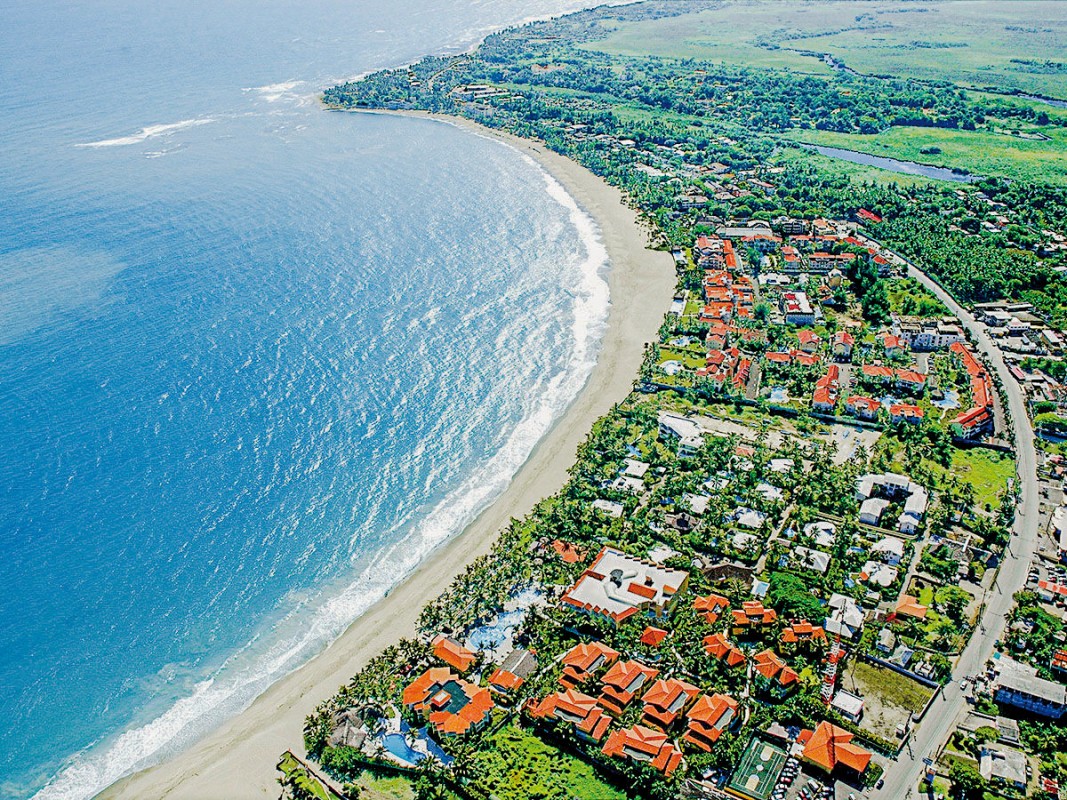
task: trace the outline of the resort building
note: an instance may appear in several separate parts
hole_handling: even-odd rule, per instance
[[[788,644],[804,643],[804,642],[825,644],[827,640],[825,629],[821,626],[816,626],[807,621],[799,621],[783,629],[781,636],[781,642]]]
[[[799,675],[790,667],[773,651],[768,649],[754,655],[752,661],[757,688],[776,697],[781,697],[798,686]]]
[[[846,410],[852,415],[860,419],[872,421],[877,419],[878,413],[882,406],[881,402],[873,398],[859,395],[853,395],[848,398],[846,402]]]
[[[616,717],[620,716],[633,700],[636,695],[646,684],[655,679],[659,671],[635,661],[621,661],[614,664],[607,672],[602,680],[603,691],[597,701],[605,710]]]
[[[904,500],[904,508],[897,521],[897,530],[904,534],[913,535],[917,533],[928,505],[928,494],[926,489],[906,476],[894,473],[864,475],[856,481],[856,499],[862,501],[860,509],[860,522],[869,525],[878,525],[885,510],[889,504],[888,500]]]
[[[814,731],[804,729],[797,740],[803,747],[801,757],[804,761],[821,769],[828,773],[833,773],[839,769],[859,775],[866,771],[872,756],[870,752],[852,743],[854,734],[823,720]]]
[[[434,657],[462,673],[467,672],[476,660],[476,654],[447,636],[441,634],[432,639],[432,648]]]
[[[832,593],[828,605],[830,613],[825,619],[823,627],[828,635],[834,636],[839,635],[847,639],[853,639],[862,628],[866,615],[864,610],[853,598],[837,593]]]
[[[727,599],[721,596],[714,594],[695,598],[694,603],[694,608],[707,624],[712,625],[718,620],[722,612],[729,607],[729,603]]]
[[[487,724],[494,703],[488,690],[466,681],[454,673],[447,667],[435,667],[429,669],[403,690],[402,703],[423,715],[440,736],[453,736],[479,730]]]
[[[700,692],[698,687],[674,678],[656,680],[641,698],[644,705],[642,723],[651,726],[657,726],[667,731],[679,717],[689,704]]]
[[[579,736],[593,742],[599,742],[607,731],[612,720],[597,703],[595,698],[572,689],[565,690],[548,695],[537,703],[531,702],[526,708],[535,719],[554,719],[570,723],[574,726]]]
[[[744,664],[746,660],[744,653],[726,638],[722,632],[706,636],[703,641],[705,651],[714,658],[721,661],[725,660],[728,667],[735,667]]]
[[[782,292],[780,306],[786,324],[798,326],[809,326],[815,324],[815,314],[805,292]]]
[[[847,360],[851,358],[855,340],[852,334],[846,331],[838,331],[834,336],[832,342],[832,351],[834,358],[841,360]]]
[[[628,758],[636,762],[646,764],[669,777],[682,762],[682,752],[668,739],[667,734],[639,725],[635,725],[629,728],[612,732],[601,751],[608,756]]]
[[[576,645],[562,657],[563,672],[560,678],[560,683],[566,688],[574,688],[587,682],[598,672],[616,661],[620,655],[617,651],[599,642],[591,642]]]
[[[683,740],[709,753],[725,729],[728,730],[736,716],[738,708],[738,701],[726,695],[716,693],[711,696],[701,695],[686,714],[687,728]]]
[[[890,419],[893,424],[907,423],[910,424],[920,424],[923,420],[924,416],[924,412],[922,408],[916,405],[903,403],[895,403],[890,406]]]
[[[669,613],[679,593],[687,587],[689,572],[669,568],[630,556],[615,548],[604,547],[589,567],[561,598],[561,602],[584,613],[604,618],[616,625],[636,614],[642,614],[655,619],[665,618]]]
[[[777,612],[772,608],[766,608],[760,601],[743,601],[741,609],[732,610],[733,620],[733,634],[738,635],[750,630],[758,629],[775,624],[778,619]]]

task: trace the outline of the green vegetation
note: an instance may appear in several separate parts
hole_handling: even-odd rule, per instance
[[[877,693],[880,703],[887,704],[918,714],[925,706],[933,694],[933,690],[916,681],[885,668],[860,660],[855,660],[848,670],[849,679],[854,680],[863,693]]]
[[[282,773],[279,783],[288,789],[294,800],[341,800],[338,796],[327,788],[306,769],[295,757],[291,752],[287,751],[277,765],[277,769]]]
[[[796,142],[855,150],[873,155],[930,164],[982,176],[992,175],[1031,181],[1043,181],[1061,185],[1067,184],[1067,129],[1051,126],[1034,130],[1043,138],[1025,138],[997,132],[921,127],[895,127],[873,134],[844,133],[824,130],[806,130],[788,134]]]
[[[483,794],[503,800],[526,800],[531,797],[546,800],[564,800],[568,798],[602,798],[606,800],[625,800],[626,794],[603,780],[589,764],[564,752],[517,726],[507,726],[486,742],[491,746],[479,751],[475,757],[473,788]]]

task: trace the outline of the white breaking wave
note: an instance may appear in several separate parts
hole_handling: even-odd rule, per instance
[[[299,86],[304,85],[306,81],[298,80],[291,80],[259,87],[252,87],[244,89],[245,92],[253,91],[258,93],[262,98],[268,102],[274,102],[288,95],[292,94],[294,89]]]
[[[573,293],[573,348],[567,365],[549,380],[543,392],[493,457],[432,509],[423,522],[381,554],[357,578],[312,611],[306,606],[295,608],[274,630],[283,632],[262,654],[254,651],[265,642],[256,639],[230,658],[213,676],[194,685],[191,695],[180,699],[153,721],[123,733],[110,743],[98,743],[73,756],[68,766],[34,796],[34,800],[87,800],[122,777],[150,766],[190,744],[228,718],[240,713],[270,686],[320,652],[423,561],[429,553],[468,526],[486,506],[502,494],[535,447],[584,386],[596,362],[598,346],[606,327],[611,297],[604,273],[609,257],[595,223],[556,180],[534,160],[520,153],[521,157],[541,171],[548,194],[566,210],[584,245],[585,257],[578,269],[581,277]],[[515,148],[490,137],[484,137],[516,152]]]
[[[98,148],[123,146],[135,144],[160,136],[169,136],[178,131],[211,123],[216,120],[209,118],[198,118],[180,121],[176,123],[152,125],[143,128],[137,133],[126,136],[85,143],[79,143],[74,146],[82,148]]]

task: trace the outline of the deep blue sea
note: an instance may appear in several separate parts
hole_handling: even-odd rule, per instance
[[[585,380],[596,355],[606,313],[605,256],[592,223],[538,166],[501,144],[435,121],[321,111],[316,93],[340,79],[436,53],[460,52],[499,26],[592,4],[575,0],[408,0],[178,2],[0,0],[0,597],[0,797],[86,798],[128,772],[159,760],[249,704],[264,688],[320,650],[436,545],[457,531],[498,494]]]

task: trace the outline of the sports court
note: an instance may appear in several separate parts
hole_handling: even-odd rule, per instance
[[[735,793],[759,800],[768,800],[785,765],[787,754],[778,746],[753,738],[745,749],[739,763],[726,787]]]

